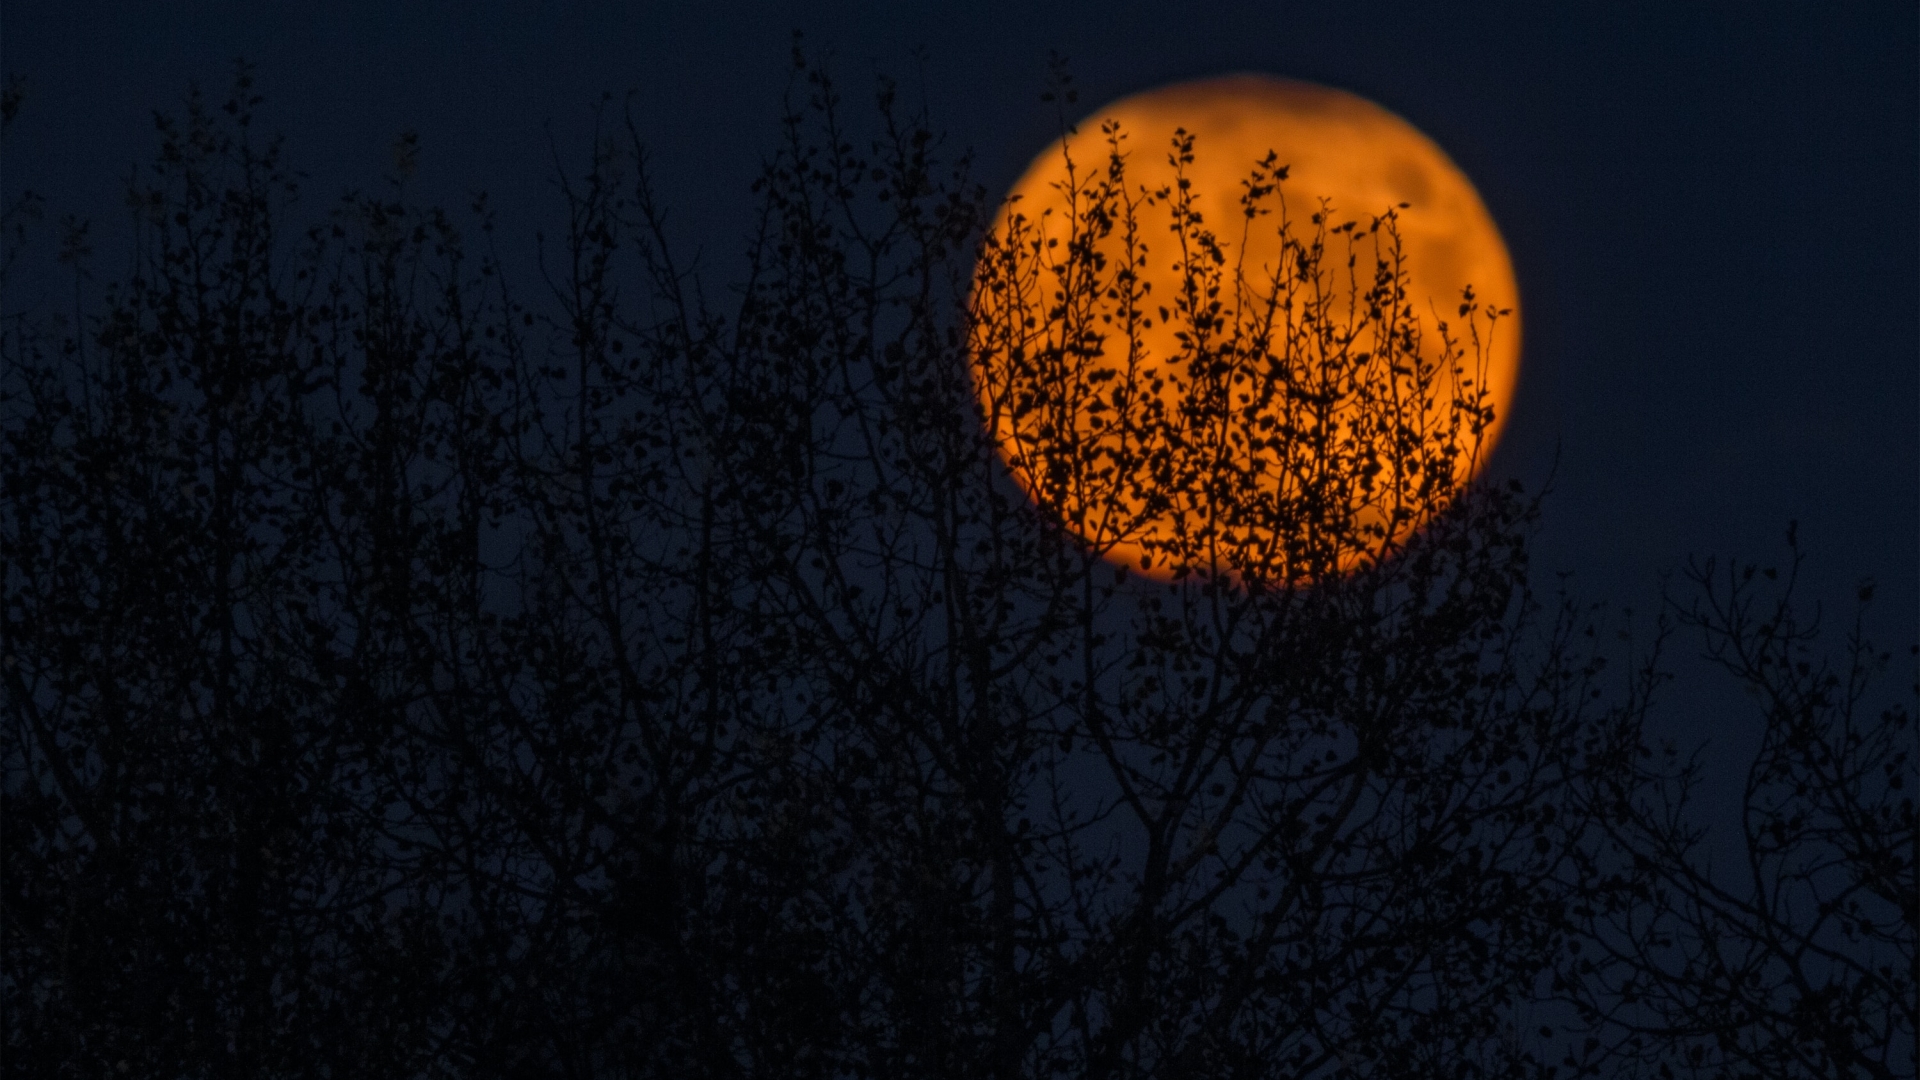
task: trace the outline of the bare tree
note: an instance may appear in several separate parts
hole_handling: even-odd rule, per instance
[[[1625,1073],[1759,1077],[1894,1077],[1915,1075],[1917,903],[1911,699],[1890,699],[1873,685],[1892,659],[1863,636],[1863,616],[1873,588],[1860,587],[1860,610],[1837,658],[1819,649],[1820,626],[1793,596],[1804,558],[1789,529],[1790,561],[1785,571],[1709,559],[1689,565],[1687,591],[1674,600],[1679,626],[1697,633],[1706,657],[1732,677],[1758,705],[1764,733],[1741,790],[1738,844],[1714,845],[1694,794],[1702,778],[1700,760],[1648,754],[1610,790],[1605,863],[1616,873],[1597,894],[1586,951],[1566,982],[1599,1039],[1588,1051],[1600,1065]]]
[[[724,301],[705,291],[669,244],[634,127],[603,106],[587,167],[558,173],[565,220],[526,288],[510,283],[482,200],[476,256],[447,213],[353,195],[315,228],[289,233],[295,186],[277,145],[252,135],[249,76],[220,111],[193,100],[133,189],[135,259],[82,323],[25,315],[6,324],[0,657],[7,681],[5,971],[7,1066],[34,1073],[650,1076],[1549,1076],[1553,1066],[1522,1019],[1556,973],[1601,996],[1619,990],[1562,962],[1619,889],[1606,844],[1629,836],[1643,694],[1608,699],[1579,613],[1532,592],[1526,551],[1538,502],[1467,478],[1492,412],[1460,374],[1498,315],[1466,299],[1451,331],[1414,317],[1390,211],[1295,221],[1277,207],[1282,161],[1251,162],[1245,222],[1285,236],[1289,273],[1253,275],[1182,194],[1129,183],[1124,132],[1102,133],[1062,250],[990,230],[994,205],[887,84],[856,135],[826,75],[796,59],[796,98],[764,176],[745,274]],[[1169,311],[1189,332],[1177,357],[1130,349],[1143,200],[1180,200],[1172,246],[1208,252]],[[1101,553],[1156,498],[1194,524],[1153,551],[1171,581],[1118,571]],[[1120,444],[1093,434],[1097,400],[1129,434]],[[1178,403],[1136,391],[1154,376],[1178,381]],[[1184,136],[1166,150],[1179,162],[1207,151]],[[996,445],[1002,408],[1021,439]]]

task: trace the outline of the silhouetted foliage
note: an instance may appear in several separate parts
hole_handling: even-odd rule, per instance
[[[1815,651],[1820,628],[1792,600],[1803,559],[1790,528],[1787,570],[1704,559],[1688,566],[1689,590],[1672,603],[1680,627],[1697,633],[1705,656],[1731,676],[1759,706],[1764,733],[1741,790],[1740,844],[1715,847],[1696,807],[1701,763],[1679,757],[1669,741],[1663,754],[1642,756],[1605,792],[1603,864],[1614,870],[1596,889],[1586,953],[1565,983],[1586,1022],[1607,1037],[1605,1061],[1619,1075],[1777,1077],[1914,1075],[1916,1016],[1916,840],[1911,706],[1873,700],[1869,686],[1893,659],[1866,640],[1858,616],[1837,659]],[[1863,608],[1873,590],[1864,584],[1858,595]]]
[[[1452,481],[1451,455],[1476,453],[1487,404],[1450,381],[1403,318],[1391,216],[1356,234],[1320,221],[1293,246],[1302,289],[1352,245],[1380,268],[1366,302],[1323,312],[1335,353],[1379,329],[1373,355],[1317,393],[1456,395],[1447,434],[1326,456],[1320,496],[1273,501],[1245,481],[1205,489],[1219,522],[1276,521],[1312,544],[1258,552],[1219,529],[1166,556],[1188,572],[1171,584],[1119,572],[1015,484],[983,421],[969,366],[995,341],[1023,343],[1006,377],[1044,409],[1082,392],[1098,365],[1071,324],[1110,286],[1099,267],[1023,264],[1016,244],[977,264],[994,205],[883,82],[871,135],[851,135],[829,79],[795,59],[798,95],[763,177],[746,272],[728,301],[712,300],[668,245],[634,128],[603,110],[587,168],[559,178],[566,228],[542,254],[537,299],[509,283],[483,199],[472,230],[389,196],[349,195],[317,226],[292,224],[298,185],[277,144],[254,133],[249,75],[224,104],[158,120],[159,158],[130,182],[135,258],[84,316],[6,311],[0,392],[5,797],[5,1068],[20,1076],[1540,1076],[1665,1064],[1735,1075],[1912,1075],[1912,764],[1891,754],[1910,713],[1860,721],[1867,668],[1800,667],[1790,606],[1762,619],[1742,578],[1689,611],[1736,674],[1767,693],[1770,738],[1750,794],[1753,881],[1730,886],[1692,858],[1696,835],[1652,802],[1687,780],[1641,752],[1651,670],[1610,697],[1584,614],[1532,590],[1526,550],[1538,503],[1515,489]],[[1183,378],[1284,380],[1257,335],[1194,333]],[[969,310],[977,266],[993,267],[1062,295]],[[1102,221],[1125,227],[1125,158],[1115,153],[1087,190]],[[1558,999],[1597,1041],[1562,1052],[1526,1019]],[[1410,536],[1367,516],[1382,490],[1434,513]],[[1193,470],[1174,443],[1201,414],[1167,421],[1155,470]]]

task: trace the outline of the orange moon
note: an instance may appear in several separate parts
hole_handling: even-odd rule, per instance
[[[1206,228],[1214,231],[1231,267],[1237,259],[1249,276],[1272,274],[1284,251],[1275,216],[1248,220],[1240,201],[1252,168],[1272,151],[1287,172],[1277,188],[1286,220],[1298,230],[1326,207],[1326,227],[1357,219],[1361,236],[1370,221],[1395,207],[1405,278],[1404,299],[1423,328],[1419,354],[1430,359],[1440,352],[1438,324],[1446,321],[1456,339],[1468,337],[1470,320],[1458,317],[1465,287],[1485,309],[1505,310],[1485,337],[1465,350],[1466,370],[1493,409],[1474,450],[1455,467],[1455,482],[1464,482],[1485,462],[1504,422],[1519,373],[1519,294],[1505,243],[1472,183],[1440,148],[1404,119],[1363,97],[1315,84],[1259,75],[1237,75],[1178,84],[1127,97],[1095,112],[1038,155],[1012,188],[989,237],[1005,237],[1013,213],[1025,218],[1031,254],[1066,250],[1077,206],[1068,202],[1070,158],[1079,187],[1107,169],[1110,150],[1104,125],[1115,121],[1124,137],[1125,188],[1137,194],[1171,188],[1177,176],[1168,150],[1178,128],[1194,136],[1193,159],[1183,169]],[[1177,524],[1133,496],[1134,526],[1098,537],[1085,506],[1059,505],[1075,496],[1042,492],[1031,453],[1022,468],[1015,446],[1034,441],[989,387],[976,350],[973,382],[1003,459],[1031,498],[1055,512],[1108,560],[1165,580],[1167,568],[1142,557]],[[1138,203],[1138,233],[1148,251],[1139,275],[1149,291],[1142,306],[1150,312],[1182,288],[1175,219],[1165,197]],[[1133,327],[1137,355],[1168,360],[1181,355],[1180,320],[1163,316]],[[1374,277],[1371,247],[1349,268],[1346,247],[1325,262],[1342,290],[1355,281],[1363,293]],[[973,308],[981,319],[983,272],[976,269]],[[1422,523],[1417,519],[1389,529],[1390,539],[1401,539]],[[1362,560],[1342,557],[1340,571],[1350,570]]]

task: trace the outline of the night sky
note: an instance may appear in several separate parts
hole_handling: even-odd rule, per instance
[[[1914,4],[1537,4],[721,3],[668,5],[345,2],[98,3],[10,0],[0,30],[4,70],[27,77],[27,100],[5,148],[4,191],[46,194],[53,219],[68,211],[97,220],[96,276],[111,277],[120,177],[153,152],[152,110],[177,110],[190,80],[220,94],[239,55],[257,64],[263,126],[286,133],[317,219],[345,187],[378,188],[397,132],[420,133],[420,174],[407,194],[463,208],[468,190],[487,188],[501,213],[505,250],[530,280],[534,228],[556,221],[551,154],[580,163],[593,104],[604,90],[632,101],[678,241],[696,249],[714,286],[736,266],[757,165],[773,145],[794,29],[838,76],[850,107],[863,108],[876,72],[890,72],[958,148],[973,148],[981,182],[1003,191],[1055,130],[1052,108],[1040,103],[1050,49],[1069,58],[1083,109],[1170,81],[1248,70],[1314,80],[1365,95],[1404,116],[1445,148],[1475,182],[1507,238],[1522,291],[1526,333],[1521,384],[1493,470],[1539,485],[1559,460],[1537,556],[1542,571],[1569,570],[1582,596],[1647,609],[1688,553],[1723,552],[1777,560],[1787,520],[1798,518],[1818,598],[1846,610],[1858,577],[1879,581],[1875,628],[1889,646],[1914,640],[1920,507],[1920,365],[1916,365],[1917,102]],[[1671,717],[1680,730],[1735,750],[1757,722],[1682,685]],[[68,286],[18,283],[10,310]]]

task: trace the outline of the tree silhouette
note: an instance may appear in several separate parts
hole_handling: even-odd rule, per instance
[[[1104,449],[1085,418],[1137,376],[1107,375],[1101,316],[1126,282],[1092,241],[1052,253],[991,232],[993,205],[883,82],[870,134],[853,134],[830,79],[796,57],[796,100],[765,173],[744,276],[723,304],[674,256],[633,127],[603,109],[587,168],[560,176],[566,228],[540,260],[537,300],[511,284],[480,199],[477,256],[448,213],[355,194],[305,231],[290,223],[298,187],[277,143],[254,134],[249,73],[225,103],[161,122],[158,160],[131,183],[136,258],[84,319],[6,312],[3,436],[7,1067],[23,1075],[976,1076],[1535,1076],[1677,1054],[1737,982],[1639,950],[1647,920],[1718,933],[1678,844],[1636,808],[1672,778],[1639,756],[1648,688],[1609,698],[1583,613],[1532,591],[1526,551],[1538,501],[1465,478],[1488,408],[1449,366],[1471,362],[1472,335],[1424,330],[1405,308],[1391,213],[1367,228],[1287,221],[1296,276],[1263,292],[1227,260],[1197,266],[1178,407],[1118,409],[1139,436],[1128,456]],[[1875,885],[1912,897],[1912,813],[1852,779],[1878,746],[1817,738],[1848,762],[1826,790]],[[1176,581],[1118,572],[1100,549],[1148,499],[1191,503],[1194,528],[1158,546]],[[1126,234],[1132,189],[1118,139],[1084,191],[1086,236]],[[1911,981],[1857,979],[1881,1056],[1912,1046]],[[1556,994],[1606,1045],[1560,1052],[1522,1025]],[[1901,916],[1839,914],[1913,965],[1912,901]],[[1734,657],[1771,640],[1735,607],[1701,615]],[[1319,321],[1249,332],[1258,304],[1292,296]],[[1325,284],[1351,251],[1377,267],[1345,304]],[[1666,978],[1652,1023],[1615,1006],[1646,977]],[[1741,1046],[1766,1065],[1771,1016],[1740,1015]],[[1405,400],[1452,420],[1404,440]],[[1017,413],[1025,444],[996,445],[993,403]],[[1867,1058],[1829,1051],[1819,1067],[1852,1076]],[[1219,245],[1189,214],[1178,240]]]
[[[1693,803],[1702,765],[1675,752],[1643,757],[1608,790],[1602,814],[1611,875],[1596,892],[1585,940],[1594,946],[1565,982],[1587,1023],[1608,1037],[1603,1060],[1620,1074],[1760,1076],[1913,1076],[1915,1064],[1916,817],[1912,789],[1912,707],[1873,700],[1870,684],[1892,659],[1867,641],[1858,615],[1838,659],[1816,652],[1819,627],[1793,601],[1803,559],[1791,527],[1787,570],[1704,559],[1688,566],[1689,592],[1674,602],[1678,623],[1698,634],[1705,655],[1739,682],[1763,713],[1763,738],[1742,784],[1740,847],[1715,854]],[[1772,596],[1760,587],[1778,580]]]

